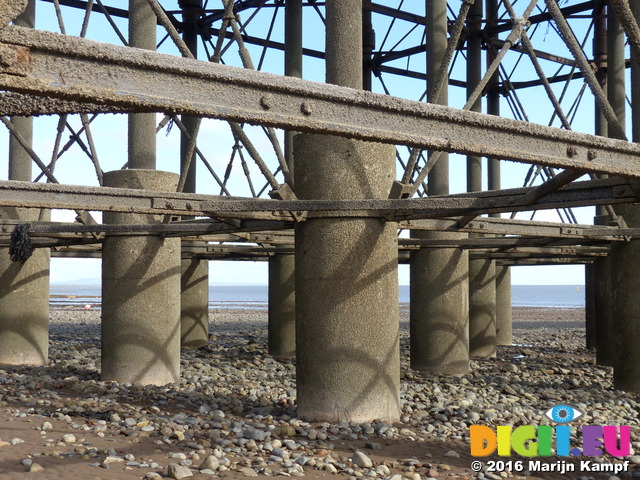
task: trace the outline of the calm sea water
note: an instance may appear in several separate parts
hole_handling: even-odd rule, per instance
[[[577,308],[584,307],[584,286],[568,285],[543,286],[515,285],[512,288],[512,305],[518,306],[569,308]],[[211,286],[209,290],[210,308],[243,308],[266,309],[268,291],[267,286]],[[50,304],[58,306],[73,306],[80,307],[89,303],[94,308],[99,308],[101,291],[100,286],[96,285],[52,285]],[[399,302],[404,303],[409,303],[409,286],[400,286],[399,293]]]

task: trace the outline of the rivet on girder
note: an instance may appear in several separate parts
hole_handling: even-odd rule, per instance
[[[300,109],[303,114],[308,116],[311,115],[312,111],[313,111],[310,104],[307,102],[303,102],[301,105]]]

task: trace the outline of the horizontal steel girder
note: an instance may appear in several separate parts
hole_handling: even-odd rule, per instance
[[[215,218],[297,221],[307,218],[334,217],[376,217],[391,221],[397,221],[424,218],[437,218],[528,210],[550,209],[579,206],[633,203],[638,201],[638,196],[627,180],[618,177],[599,180],[576,182],[546,196],[533,205],[527,203],[527,195],[533,188],[523,188],[395,200],[275,200],[150,191],[102,187],[90,187],[11,181],[0,181],[0,206],[43,208],[74,209],[136,213],[207,216]]]
[[[466,154],[626,176],[640,176],[640,145],[523,122],[341,87],[188,59],[7,25],[0,33],[0,89],[21,93],[112,106],[114,111],[157,111],[207,117],[280,127],[297,131],[315,132]]]

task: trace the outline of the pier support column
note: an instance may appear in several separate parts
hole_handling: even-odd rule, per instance
[[[209,265],[207,260],[193,259],[181,259],[181,295],[180,299],[181,333],[181,346],[191,348],[200,348],[208,345],[209,311],[208,307],[209,297],[208,279],[209,275]]]
[[[9,258],[9,248],[0,248],[0,364],[11,365],[45,365],[48,360],[49,288],[49,272],[50,250],[43,248],[36,249],[26,263],[14,262]],[[9,180],[32,181],[32,159],[14,137],[10,134],[9,145]],[[27,222],[39,220],[40,209],[5,208],[0,209],[0,218]],[[33,129],[33,119],[29,117],[12,117],[11,122],[19,134],[31,145]],[[35,19],[35,1],[31,0],[24,11],[13,23],[19,26],[33,28]]]
[[[615,345],[616,355],[613,362],[614,370],[614,388],[629,391],[640,392],[640,370],[638,366],[640,362],[640,298],[637,293],[640,289],[640,278],[637,273],[640,268],[640,240],[632,240],[628,242],[615,242],[612,246],[612,269],[613,313],[616,330]],[[636,142],[640,141],[640,74],[639,59],[634,57],[631,62],[632,118],[633,140]],[[615,211],[623,216],[628,227],[633,228],[640,228],[640,207],[636,205],[626,205],[617,207]],[[630,2],[636,21],[640,21],[640,5],[636,2]]]
[[[189,348],[200,348],[208,345],[209,310],[208,306],[209,300],[208,280],[209,272],[208,260],[192,258],[182,260],[181,269],[181,346]],[[181,133],[181,163],[182,167],[189,165],[183,189],[184,193],[196,193],[196,166],[197,158],[194,150],[189,157],[191,138],[198,135],[198,118],[182,115],[181,120],[185,127],[186,133]],[[179,0],[179,5],[182,11],[183,21],[183,29],[182,38],[194,57],[198,58],[198,46],[199,34],[197,24],[202,8],[202,0]],[[201,246],[202,242],[193,242],[193,244]],[[192,217],[182,217],[183,221]]]
[[[469,333],[468,329],[469,313],[468,251],[456,248],[438,249],[424,248],[410,254],[410,352],[411,368],[415,370],[430,371],[442,374],[466,374],[469,370]],[[443,85],[438,99],[432,99],[431,89],[441,65],[447,45],[447,3],[439,0],[426,0],[426,27],[427,43],[430,47],[427,57],[427,67],[429,98],[436,103],[446,105],[448,101],[447,86]],[[429,174],[428,179],[429,195],[449,194],[449,161],[447,153],[440,153],[438,161]],[[467,234],[413,230],[411,234],[414,238],[437,240],[465,239]]]
[[[348,420],[360,422],[376,419],[391,423],[399,419],[399,322],[397,260],[397,226],[382,219],[360,218],[312,219],[296,224],[296,337],[298,414],[304,419],[333,421]],[[312,134],[299,134],[294,138],[296,195],[302,199],[380,199],[388,197],[395,175],[394,146]],[[354,60],[362,57],[362,0],[328,0],[326,4],[327,20],[327,82],[362,89],[362,63]]]
[[[439,374],[466,374],[469,370],[469,312],[468,251],[458,248],[436,249],[425,248],[411,253],[410,278],[410,326],[411,368],[415,370],[429,371]],[[412,231],[412,236],[423,239],[440,240],[456,240],[468,237],[464,234],[449,232],[422,232]]]
[[[597,270],[597,304],[598,312],[596,330],[596,358],[599,365],[613,366],[618,352],[616,341],[619,319],[615,311],[616,307],[614,299],[616,294],[612,276],[619,267],[623,270],[627,267],[615,265],[619,262],[633,262],[630,257],[611,255],[605,258],[596,260]],[[625,129],[625,109],[626,103],[625,80],[625,36],[620,23],[612,8],[608,8],[607,23],[607,96],[621,126]],[[616,216],[625,211],[623,217],[626,222],[626,215],[633,217],[633,209],[619,209],[616,205],[615,210]],[[608,224],[611,219],[607,214],[596,218],[596,224]],[[608,128],[610,137],[613,130]]]
[[[269,354],[275,357],[291,357],[295,355],[296,346],[295,339],[296,332],[295,325],[295,254],[277,254],[269,259],[269,300],[268,333]]]
[[[496,313],[495,262],[491,260],[478,258],[469,258],[469,322],[470,356],[495,356],[496,348]],[[482,34],[483,0],[476,0],[469,12],[467,20],[469,35],[467,41],[467,95],[470,96],[482,79]],[[482,191],[482,157],[469,155],[467,159],[467,192]],[[472,106],[471,111],[482,112],[482,97],[480,96]]]
[[[181,266],[179,238],[167,238],[151,235],[107,235],[103,244],[102,266],[102,380],[160,385],[179,381],[180,373],[180,282]],[[111,171],[104,174],[104,184],[109,187],[143,189],[157,191],[175,191],[179,175],[153,170],[135,170]],[[104,212],[104,224],[160,223],[163,216]]]
[[[606,366],[612,366],[616,348],[614,344],[614,327],[618,322],[613,320],[615,319],[613,311],[614,307],[612,279],[612,265],[614,254],[607,257],[596,258],[594,262],[593,267],[595,274],[595,294],[596,320],[594,335],[595,339],[596,353],[596,364]],[[594,217],[594,225],[610,225],[611,218],[607,215]]]
[[[510,345],[513,343],[512,327],[512,300],[511,277],[511,270],[509,266],[496,266],[496,337],[497,345]]]
[[[469,259],[470,310],[469,314],[470,320],[469,326],[470,348],[470,356],[476,356],[491,357],[496,356],[496,270],[494,261],[482,259]]]
[[[268,338],[269,354],[275,357],[286,358],[295,355],[296,346],[295,341],[295,255],[278,253],[269,258],[269,287]],[[285,5],[285,75],[302,78],[303,55],[302,44],[302,0],[288,0]],[[297,133],[290,131],[284,131],[284,154],[290,172],[294,172],[293,147],[293,139]]]

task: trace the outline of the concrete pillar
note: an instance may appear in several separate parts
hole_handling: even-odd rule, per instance
[[[194,259],[181,259],[181,287],[180,306],[181,346],[191,348],[199,348],[208,345],[209,313],[208,309],[209,295],[208,279],[209,275],[209,265],[207,260]]]
[[[497,345],[511,345],[513,342],[512,327],[512,307],[511,270],[509,266],[496,266],[496,339]]]
[[[14,262],[9,258],[8,248],[0,248],[0,364],[11,365],[45,365],[48,360],[49,277],[49,249],[37,248],[25,263]],[[32,181],[32,159],[16,140],[10,135],[9,144],[9,180]],[[6,208],[0,209],[0,218],[25,221],[38,221],[40,214],[40,209]],[[14,117],[10,120],[19,133],[31,144],[33,134],[33,120],[29,117]],[[33,28],[35,19],[35,0],[28,3],[26,10],[14,21],[14,25]]]
[[[469,259],[469,310],[470,355],[485,356],[495,356],[496,329],[495,261],[482,259]],[[467,19],[469,35],[467,42],[467,94],[469,97],[482,78],[482,31],[483,4],[482,0],[476,0],[470,11]],[[467,191],[472,192],[482,190],[482,158],[477,156],[467,156]],[[480,96],[470,110],[479,112],[483,110]]]
[[[149,235],[108,235],[103,243],[102,266],[102,380],[160,385],[180,381],[180,239]],[[179,175],[161,171],[136,169],[107,172],[104,176],[105,186],[163,191],[176,191]],[[104,224],[160,223],[163,216],[104,212]]]
[[[411,278],[410,333],[411,368],[415,370],[430,371],[439,374],[466,374],[469,370],[469,284],[468,280],[469,268],[467,251],[459,248],[435,249],[425,248],[411,254],[410,274]],[[425,232],[420,238],[451,240],[466,238],[465,234],[450,232]],[[416,231],[412,231],[412,236],[418,236]]]
[[[128,114],[128,168],[145,169],[154,169],[156,165],[156,113],[150,113]],[[151,50],[156,50],[156,16],[146,0],[129,0],[129,46]]]
[[[182,259],[181,266],[181,346],[191,348],[198,348],[208,345],[209,307],[209,292],[208,285],[209,267],[208,260],[191,259]],[[196,155],[194,151],[188,160],[190,138],[198,134],[198,119],[194,117],[182,116],[181,120],[189,135],[181,134],[181,164],[185,165],[189,160],[189,167],[185,181],[183,191],[189,193],[196,193]],[[197,28],[197,22],[201,8],[201,0],[180,0],[179,5],[182,10],[184,25],[182,37],[185,43],[193,55],[197,59],[199,34]],[[189,217],[183,217],[184,221]]]
[[[640,266],[640,241],[635,240],[628,242],[616,242],[612,247],[612,269],[613,313],[616,323],[615,349],[616,354],[613,360],[614,374],[614,388],[622,390],[640,392],[640,370],[638,366],[640,362],[640,297],[638,293],[640,289],[640,280],[638,273]],[[633,58],[631,64],[632,117],[633,139],[637,143],[640,139],[640,68],[638,64],[640,59]],[[628,226],[632,228],[640,228],[640,208],[636,205],[624,205],[616,208],[616,212],[623,216]],[[640,20],[640,5],[636,2],[630,2],[636,21]]]
[[[616,255],[596,260],[596,270],[597,274],[596,285],[596,303],[598,311],[595,335],[596,345],[596,360],[598,364],[611,366],[615,364],[615,358],[617,354],[616,341],[618,318],[614,312],[615,306],[613,299],[615,294],[612,276],[618,267],[616,263],[620,261],[625,262],[624,256],[619,260]],[[607,97],[621,125],[625,126],[625,52],[625,43],[624,32],[613,10],[608,8],[607,29]],[[612,220],[607,214],[596,217],[595,224],[606,225]],[[625,212],[632,214],[632,210],[625,210]],[[619,211],[616,206],[616,215]]]
[[[611,307],[611,301],[610,297],[605,298],[605,305],[598,302],[598,291],[602,288],[598,286],[601,279],[610,277],[610,267],[603,264],[609,264],[610,260],[606,258],[596,258],[593,264],[585,266],[585,308],[586,347],[595,349],[597,345],[597,327],[603,312],[610,311]],[[594,61],[597,67],[595,74],[603,91],[607,92],[607,27],[606,8],[603,4],[600,8],[594,9],[594,38],[593,43]],[[607,136],[608,124],[597,101],[595,101],[594,109],[595,115],[594,131],[596,135]],[[596,218],[606,215],[606,209],[602,206],[596,206]],[[610,291],[610,286],[605,290]]]
[[[289,254],[276,254],[269,258],[269,315],[268,326],[269,352],[273,357],[288,358],[295,354],[295,255]],[[285,5],[285,75],[302,78],[302,0],[288,0]],[[293,139],[297,133],[290,131],[285,131],[285,157],[290,171],[294,172],[293,149]]]
[[[640,362],[640,305],[638,269],[640,265],[640,241],[635,240],[628,242],[615,242],[612,246],[611,264],[612,278],[613,315],[616,323],[611,325],[611,334],[608,339],[614,341],[611,350],[606,350],[610,355],[608,364],[614,366],[614,388],[627,391],[640,392],[640,370],[638,366]],[[631,228],[640,228],[640,210],[637,205],[625,205],[617,208],[618,212],[623,215],[627,224]],[[603,333],[599,329],[598,334]],[[598,356],[601,350],[597,350]]]
[[[277,254],[269,259],[269,299],[268,332],[269,354],[275,357],[292,357],[296,351],[295,334],[295,254]]]
[[[495,262],[486,260],[470,259],[469,264],[470,303],[469,308],[470,321],[469,325],[470,351],[471,356],[493,357],[496,353],[496,275]]]
[[[615,352],[615,347],[613,343],[613,326],[619,323],[615,319],[613,311],[614,305],[613,299],[612,274],[612,256],[596,258],[593,265],[595,281],[595,294],[596,316],[597,320],[594,333],[596,350],[596,364],[606,366],[612,366]],[[594,225],[610,225],[611,218],[607,215],[594,217]]]
[[[415,370],[431,371],[443,374],[463,374],[469,371],[468,327],[469,315],[468,251],[456,248],[437,249],[424,248],[410,253],[410,350],[411,368]],[[430,46],[427,59],[428,88],[438,73],[447,45],[447,14],[446,3],[439,0],[426,0],[426,28],[427,42]],[[437,163],[431,171],[428,178],[429,195],[449,194],[449,175],[448,154],[441,153]],[[466,234],[447,232],[433,232],[412,230],[411,237],[423,239],[456,239],[467,238]],[[446,84],[435,103],[448,104],[448,94]]]
[[[399,420],[399,323],[397,261],[397,226],[381,219],[344,218],[340,219],[311,219],[296,226],[296,337],[298,414],[304,419],[333,421],[346,420],[361,422],[376,419],[391,422]],[[342,199],[388,198],[395,175],[394,146],[312,134],[300,134],[294,138],[296,192],[299,198],[335,200]],[[362,63],[353,60],[362,57],[362,0],[328,0],[326,4],[327,20],[327,82],[362,89]]]

